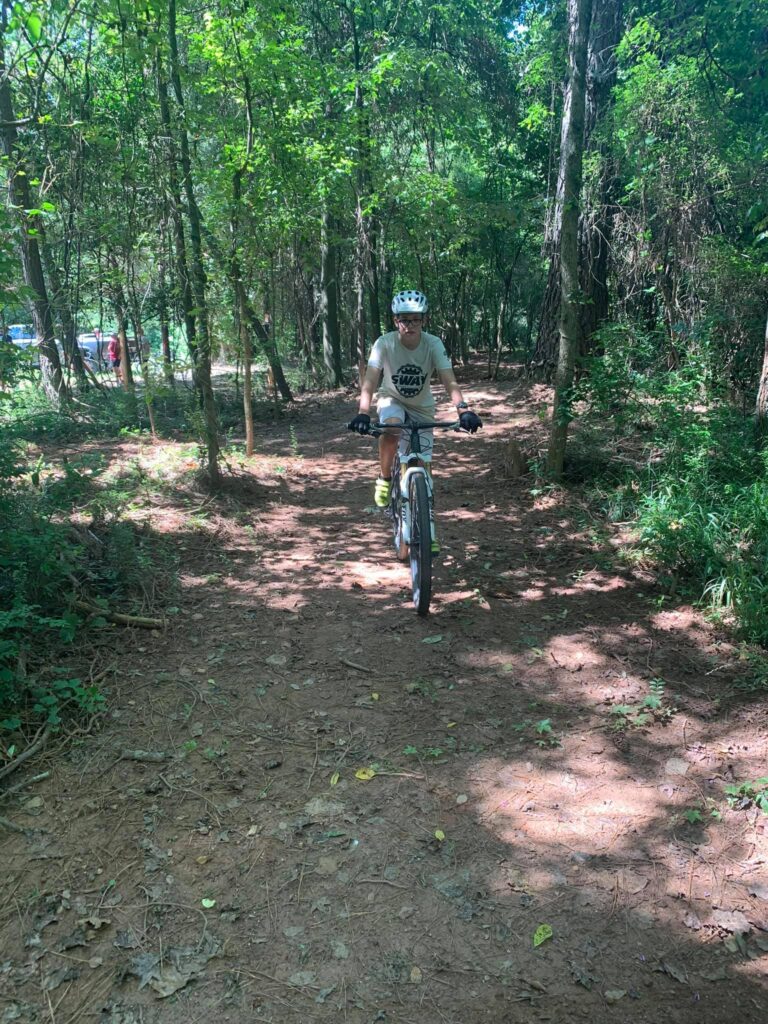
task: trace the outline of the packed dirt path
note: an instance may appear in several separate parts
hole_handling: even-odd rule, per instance
[[[27,831],[2,835],[3,901],[0,919],[0,1022],[143,1024],[346,1022],[350,1024],[516,1024],[523,1021],[764,1022],[768,1019],[765,967],[768,938],[767,817],[752,806],[728,807],[724,786],[765,775],[765,709],[744,697],[750,669],[733,643],[688,607],[662,604],[650,578],[619,559],[620,534],[600,527],[576,493],[538,487],[532,474],[515,479],[507,439],[513,435],[532,452],[542,440],[538,390],[474,380],[465,385],[487,422],[477,438],[451,435],[438,440],[438,513],[444,553],[436,568],[434,612],[424,621],[411,609],[407,569],[395,561],[384,519],[372,509],[373,445],[341,429],[354,406],[350,396],[304,397],[289,417],[259,431],[259,456],[236,472],[238,486],[216,502],[184,491],[156,494],[138,515],[173,542],[182,563],[179,608],[162,631],[107,630],[94,649],[105,676],[109,712],[98,729],[28,767],[52,775],[4,802],[4,813]],[[154,457],[131,440],[115,451],[115,460]]]

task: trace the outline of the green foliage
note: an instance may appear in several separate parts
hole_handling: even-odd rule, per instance
[[[669,721],[675,713],[677,709],[669,704],[665,698],[665,681],[659,678],[654,678],[649,683],[649,693],[638,703],[613,705],[610,710],[611,720],[611,729],[615,732],[624,732],[632,728],[641,728],[651,725],[655,722],[665,723]]]
[[[165,598],[173,581],[173,565],[165,549],[119,517],[145,485],[143,475],[127,464],[123,475],[100,481],[106,463],[97,453],[65,458],[59,471],[47,466],[41,455],[29,459],[19,435],[59,437],[82,426],[67,415],[56,415],[45,403],[24,392],[2,409],[12,414],[0,422],[0,722],[3,729],[17,729],[24,722],[43,722],[57,727],[65,707],[69,713],[92,713],[102,702],[99,693],[66,670],[60,671],[55,661],[71,654],[87,625],[75,609],[75,600],[83,591],[92,600],[116,604],[123,611],[142,610]],[[74,509],[89,518],[88,531],[74,526],[69,518]],[[107,627],[106,620],[98,615],[87,623],[88,631]]]
[[[712,799],[705,799],[700,802],[698,806],[685,809],[682,813],[683,818],[691,825],[701,825],[708,822],[709,824],[722,821],[722,814]]]
[[[725,791],[729,805],[735,809],[746,809],[753,805],[768,815],[768,777],[763,777],[751,782],[747,782],[737,785],[729,785],[725,787]]]
[[[745,638],[763,644],[768,643],[768,581],[764,570],[768,560],[768,454],[755,435],[753,421],[728,403],[715,368],[716,350],[710,334],[697,337],[697,346],[676,370],[662,369],[659,337],[624,325],[615,325],[600,333],[605,356],[589,360],[579,387],[579,397],[584,404],[585,443],[605,449],[605,423],[610,423],[616,442],[629,453],[618,470],[615,462],[601,473],[605,508],[615,518],[634,520],[640,553],[674,574],[693,596],[734,615]]]

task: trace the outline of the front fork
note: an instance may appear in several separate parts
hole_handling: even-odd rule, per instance
[[[428,501],[430,525],[430,539],[433,543],[436,539],[434,515],[434,496],[431,475],[423,466],[410,466],[401,471],[401,481],[400,485],[401,491],[401,541],[408,546],[411,542],[412,530],[412,517],[409,497],[410,481],[414,475],[423,475],[425,479],[428,497]]]

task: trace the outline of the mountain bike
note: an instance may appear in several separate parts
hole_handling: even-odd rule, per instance
[[[432,544],[435,539],[433,491],[431,476],[420,462],[421,446],[420,431],[435,428],[459,430],[459,422],[440,422],[430,421],[417,423],[407,419],[404,424],[385,424],[373,421],[368,432],[375,438],[388,431],[400,430],[410,432],[406,453],[402,458],[398,450],[395,454],[391,473],[390,502],[386,512],[391,519],[396,555],[402,561],[409,561],[414,607],[420,616],[428,615],[432,592]]]

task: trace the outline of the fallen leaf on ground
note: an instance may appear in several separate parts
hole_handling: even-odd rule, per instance
[[[661,961],[660,966],[656,968],[656,970],[667,974],[682,984],[687,984],[687,976],[683,970],[670,962],[665,961]]]
[[[78,925],[87,925],[90,929],[97,930],[112,923],[111,920],[99,918],[96,914],[78,920]]]
[[[423,638],[421,643],[431,644],[435,644],[440,642],[443,640],[443,636],[441,634],[437,634]]]
[[[339,868],[339,862],[336,858],[328,856],[320,858],[315,869],[315,873],[322,876],[330,876],[336,873]]]
[[[733,933],[748,933],[751,929],[751,924],[742,912],[737,910],[731,911],[721,910],[717,910],[712,913],[708,922],[721,928],[726,931]]]
[[[48,992],[53,991],[65,982],[75,980],[80,977],[80,970],[74,967],[65,967],[51,971],[43,977],[41,989]]]
[[[309,986],[314,984],[316,980],[316,975],[310,971],[297,971],[289,977],[288,982],[291,986],[302,987]]]
[[[686,775],[690,767],[689,763],[681,758],[669,758],[665,765],[665,771],[670,775],[677,775],[681,776]]]
[[[571,961],[570,965],[571,969],[571,973],[575,983],[580,985],[590,991],[592,987],[598,979],[591,974],[587,969],[580,966]]]
[[[304,807],[304,813],[313,822],[320,822],[329,821],[344,814],[345,808],[341,802],[321,797],[315,797],[306,803]]]
[[[609,1004],[613,1004],[619,1001],[627,994],[625,990],[607,990],[604,994],[606,1000]]]
[[[543,924],[538,926],[533,936],[533,946],[537,947],[553,937],[553,930],[551,926],[547,924]]]
[[[355,773],[355,776],[358,780],[365,781],[372,779],[376,776],[376,771],[371,767],[359,768]]]

